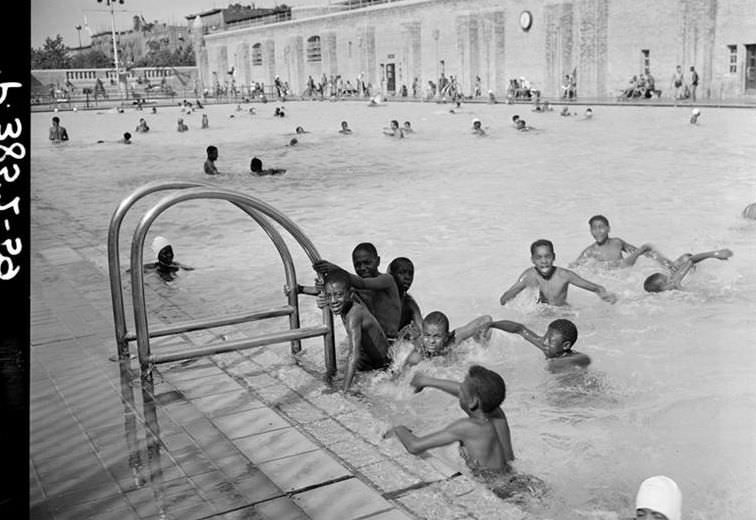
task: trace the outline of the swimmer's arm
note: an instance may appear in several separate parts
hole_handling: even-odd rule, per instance
[[[65,128],[62,128],[61,136],[61,140],[65,141],[69,140],[69,137]]]
[[[716,258],[722,260],[726,260],[730,258],[733,254],[731,250],[727,249],[722,249],[718,250],[712,251],[691,255],[690,261],[694,264],[706,259],[712,258]]]
[[[313,263],[313,269],[319,274],[327,274],[334,271],[345,271],[341,267],[326,260],[321,259]]]
[[[422,355],[415,349],[409,354],[399,369],[394,373],[394,379],[401,375],[407,368],[418,364],[422,359]]]
[[[412,316],[412,323],[418,331],[422,331],[422,327],[423,319],[421,311],[415,299],[411,295],[407,294],[405,296],[405,303],[409,308],[410,312]]]
[[[618,239],[621,241],[621,251],[630,254],[634,253],[638,248],[622,239]]]
[[[528,286],[528,274],[531,269],[527,269],[519,278],[509,289],[504,292],[500,298],[500,304],[504,305],[508,302],[514,298],[523,290]]]
[[[359,361],[362,343],[362,335],[361,320],[359,316],[352,312],[350,312],[345,324],[347,329],[347,337],[349,345],[349,352],[346,363],[345,374],[343,388],[345,392],[349,390]]]
[[[174,265],[179,268],[186,270],[194,270],[195,268],[188,265],[177,262],[174,261],[173,264]]]
[[[551,371],[559,370],[568,367],[578,366],[583,368],[588,366],[591,361],[588,355],[581,353],[575,353],[571,356],[563,358],[552,358],[548,360],[548,366]]]
[[[603,300],[611,303],[615,303],[617,299],[616,295],[610,293],[602,286],[584,279],[572,271],[568,270],[565,270],[567,274],[567,279],[569,283],[578,287],[595,293]]]
[[[520,323],[507,320],[499,320],[491,323],[489,327],[504,331],[510,333],[519,335],[545,353],[548,351],[543,344],[543,338]]]
[[[427,387],[436,388],[456,397],[458,397],[461,385],[460,383],[456,381],[436,378],[428,376],[422,373],[416,373],[409,384],[414,387],[416,393]]]
[[[585,248],[580,254],[576,260],[569,264],[570,267],[573,267],[583,263],[589,258],[591,257],[590,252],[594,247],[593,243],[591,245]]]
[[[396,283],[392,275],[384,273],[372,278],[364,278],[350,273],[350,279],[352,286],[358,289],[379,290],[389,289],[396,286]]]
[[[465,419],[461,419],[451,424],[442,430],[420,437],[411,432],[406,426],[401,425],[393,428],[393,431],[410,454],[416,455],[420,454],[430,449],[447,445],[463,440],[466,421]]]
[[[651,244],[643,244],[640,248],[636,248],[632,245],[633,251],[622,259],[622,265],[626,267],[633,266],[636,262],[639,257],[653,251]],[[623,251],[627,250],[623,247]]]
[[[454,332],[455,344],[457,344],[469,338],[474,336],[480,332],[488,329],[492,320],[490,316],[486,315],[483,315],[460,327],[456,328]]]

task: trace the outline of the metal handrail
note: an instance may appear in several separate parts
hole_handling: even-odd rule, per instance
[[[123,219],[131,207],[140,199],[154,192],[173,189],[183,189],[201,187],[214,187],[209,184],[191,181],[155,181],[142,186],[123,199],[112,215],[109,227],[108,242],[108,258],[112,305],[113,309],[115,334],[119,359],[128,358],[129,353],[128,342],[135,340],[135,335],[127,333],[122,281],[120,270],[119,237]],[[263,229],[273,242],[283,260],[287,286],[287,297],[294,310],[289,316],[291,328],[299,328],[298,298],[296,276],[291,255],[285,242],[277,231],[263,218],[256,212],[250,208],[238,206],[254,219]],[[301,343],[295,339],[292,343],[292,352],[298,352],[301,348]],[[196,326],[191,330],[197,330]]]
[[[145,237],[151,225],[158,216],[172,206],[181,202],[196,199],[219,199],[231,202],[248,212],[256,221],[255,214],[264,215],[277,223],[287,231],[299,244],[313,263],[320,259],[319,254],[310,240],[305,236],[294,222],[270,205],[256,198],[237,192],[202,185],[201,187],[192,187],[164,197],[158,203],[145,213],[135,229],[131,245],[131,274],[133,305],[136,330],[136,337],[140,362],[143,373],[148,372],[151,358],[150,349],[150,339],[144,290],[144,276],[142,264]],[[333,330],[333,320],[328,308],[323,308],[323,329],[313,333],[311,329],[301,329],[301,334],[292,329],[291,335],[281,341],[295,340],[320,335],[324,336],[324,345],[327,376],[333,375],[336,370]],[[298,293],[297,285],[289,285],[288,293],[296,301]]]

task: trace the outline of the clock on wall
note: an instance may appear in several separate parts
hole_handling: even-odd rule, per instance
[[[523,31],[528,31],[531,27],[533,21],[531,12],[526,10],[520,14],[520,25]]]

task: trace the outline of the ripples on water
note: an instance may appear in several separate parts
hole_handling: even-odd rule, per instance
[[[528,106],[464,106],[460,115],[433,104],[395,104],[374,111],[359,103],[290,103],[287,118],[274,118],[272,105],[257,105],[258,116],[234,112],[231,106],[208,106],[211,129],[199,130],[200,113],[185,116],[190,132],[176,133],[177,108],[160,108],[158,113],[59,113],[73,141],[56,147],[45,141],[50,114],[32,114],[32,207],[64,207],[72,221],[94,232],[103,252],[109,217],[118,202],[136,187],[155,179],[197,180],[248,193],[275,205],[301,226],[323,256],[348,268],[353,245],[364,240],[377,244],[384,268],[395,256],[409,256],[417,265],[413,292],[423,311],[444,310],[455,327],[481,314],[520,321],[542,334],[550,321],[564,315],[577,323],[580,335],[575,349],[592,356],[592,367],[582,375],[550,374],[540,353],[518,337],[496,331],[488,346],[468,341],[453,357],[422,362],[415,370],[460,380],[470,364],[479,363],[499,370],[509,389],[504,408],[509,418],[518,469],[544,479],[552,490],[544,515],[555,517],[613,518],[613,513],[630,514],[637,485],[650,474],[668,474],[683,488],[685,518],[750,518],[756,507],[752,490],[756,485],[756,390],[753,383],[756,356],[749,345],[756,338],[753,308],[756,291],[755,224],[738,218],[743,206],[755,200],[756,117],[753,111],[704,109],[700,127],[687,124],[689,108],[595,108],[592,121],[530,113]],[[283,272],[274,246],[238,209],[216,201],[193,201],[166,211],[155,223],[146,242],[158,233],[172,239],[178,260],[196,267],[168,287],[155,279],[152,287],[175,303],[205,301],[211,315],[282,303]],[[652,295],[642,293],[641,282],[657,268],[644,258],[631,270],[609,272],[583,266],[576,271],[621,296],[613,307],[578,289],[570,289],[570,309],[541,308],[527,293],[502,309],[498,297],[529,264],[529,243],[540,237],[554,240],[558,265],[567,265],[591,240],[586,219],[599,212],[611,219],[613,233],[637,245],[649,241],[669,256],[729,246],[736,254],[728,263],[707,259],[687,281],[687,291]],[[363,376],[359,384],[382,427],[402,421],[421,433],[438,429],[462,414],[455,399],[431,389],[415,395],[408,386],[411,372],[393,383],[384,375]],[[125,221],[120,252],[125,267],[132,230],[142,213],[160,198],[156,195],[138,204]],[[402,140],[385,138],[380,130],[390,119],[410,120],[417,132]],[[246,174],[251,156],[261,157],[267,166],[288,168],[286,176],[256,178]],[[220,178],[207,178],[201,173],[207,145],[218,145]],[[114,143],[124,131],[131,131],[142,116],[153,130],[135,136],[131,147]],[[304,255],[291,243],[301,284],[314,278]],[[320,342],[310,340],[302,362],[322,367]],[[516,112],[541,131],[518,134],[508,125]],[[469,134],[472,118],[480,117],[489,135],[480,139]],[[298,124],[309,131],[294,148],[285,146]],[[316,324],[319,312],[305,302],[302,321]],[[351,137],[337,134],[341,119],[348,120],[355,133]],[[337,338],[343,339],[343,326],[337,322]]]

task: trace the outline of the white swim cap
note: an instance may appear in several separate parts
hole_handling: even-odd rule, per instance
[[[151,248],[155,256],[157,257],[160,251],[164,248],[171,245],[169,241],[164,237],[158,236],[154,238],[154,239],[151,245]]]
[[[481,120],[477,118],[475,118],[472,120],[472,124],[479,123],[481,122]]]
[[[700,113],[701,113],[699,108],[693,108],[692,110],[692,114],[695,115],[700,115]]]
[[[665,515],[668,520],[681,520],[681,507],[682,497],[681,492],[675,481],[668,477],[664,476],[654,476],[643,481],[638,491],[636,499],[636,509],[646,508]]]

